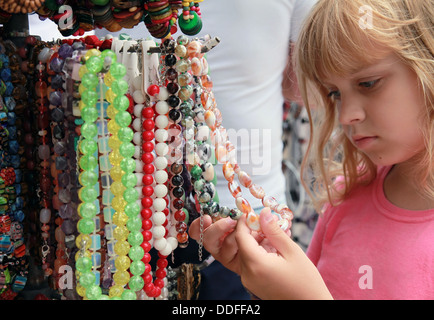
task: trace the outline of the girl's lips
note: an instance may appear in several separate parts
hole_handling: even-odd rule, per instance
[[[358,148],[363,149],[367,147],[377,139],[377,137],[375,136],[353,136],[352,139],[354,143]]]

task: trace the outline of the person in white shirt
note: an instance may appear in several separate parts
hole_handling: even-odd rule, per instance
[[[242,169],[252,177],[253,182],[263,187],[266,194],[275,197],[281,203],[285,203],[285,178],[282,172],[282,125],[284,100],[301,101],[294,92],[295,79],[288,64],[292,46],[295,42],[304,19],[316,1],[312,0],[274,0],[270,1],[250,0],[222,0],[216,1],[208,0],[200,3],[203,26],[197,37],[207,35],[220,37],[220,43],[207,54],[215,97],[223,118],[223,126],[227,129],[230,141],[234,144],[237,150],[237,161]],[[238,276],[222,266],[218,261],[203,269],[199,299],[249,299],[250,295],[245,290]],[[234,209],[235,202],[228,189],[219,164],[215,169],[217,176],[217,188],[220,204]],[[117,36],[122,33],[128,33],[132,39],[150,38],[144,22],[131,29],[126,29],[110,34]],[[180,257],[194,256],[190,261],[197,260],[197,248],[190,240],[190,245],[185,249],[176,250]],[[262,206],[261,201],[252,197],[247,190],[242,193],[254,209],[259,210]],[[99,38],[109,33],[105,30],[99,29],[94,32]]]

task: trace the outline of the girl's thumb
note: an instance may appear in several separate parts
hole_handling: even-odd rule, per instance
[[[290,238],[280,227],[277,222],[277,217],[271,213],[271,209],[266,207],[261,212],[260,217],[260,221],[261,229],[263,233],[273,247],[283,255],[289,254],[290,253],[293,242]]]

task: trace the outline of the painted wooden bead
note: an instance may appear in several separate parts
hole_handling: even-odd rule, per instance
[[[191,68],[193,75],[198,76],[199,76],[202,74],[203,66],[201,59],[197,58],[198,57],[193,57],[191,60]]]
[[[241,185],[249,189],[252,184],[252,180],[250,176],[244,171],[240,171],[238,175],[239,183],[240,181]]]
[[[244,198],[240,196],[236,198],[236,205],[238,209],[242,212],[247,214],[252,211],[252,209],[250,203]]]
[[[275,198],[270,196],[266,196],[262,199],[262,204],[266,207],[270,207],[273,211],[279,204]]]
[[[247,220],[246,222],[249,228],[254,231],[259,231],[260,229],[259,216],[253,212],[249,212],[247,216]]]
[[[197,127],[195,138],[196,141],[201,142],[208,140],[208,139],[210,135],[210,129],[209,127],[204,125],[201,125]]]
[[[234,171],[232,164],[228,162],[227,162],[223,164],[223,174],[225,178],[228,182],[232,182],[234,179],[235,172]]]
[[[256,198],[259,199],[263,199],[265,195],[265,193],[264,189],[260,186],[253,183],[252,183],[249,188],[250,193]]]
[[[200,145],[199,145],[197,149],[197,153],[200,159],[205,162],[209,160],[212,154],[212,150],[211,146],[207,143],[205,143]]]
[[[205,180],[210,182],[211,181],[214,179],[215,174],[215,170],[213,165],[211,165],[213,164],[208,162],[203,165],[203,171],[202,175]]]
[[[219,145],[216,149],[216,154],[215,154],[217,159],[220,163],[224,163],[227,162],[228,158],[228,153],[225,147],[221,145]]]
[[[277,222],[279,226],[283,231],[287,231],[291,226],[291,221],[287,219],[279,219],[281,220],[277,220],[279,221]]]
[[[204,118],[206,123],[213,132],[216,128],[216,117],[213,111],[209,110],[207,110],[204,115]]]
[[[242,192],[241,189],[236,181],[231,181],[233,182],[229,182],[228,185],[229,190],[232,196],[235,198],[242,196]]]

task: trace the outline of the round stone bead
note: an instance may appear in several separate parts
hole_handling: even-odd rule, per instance
[[[203,171],[202,170],[200,167],[201,166],[196,165],[191,169],[190,173],[193,179],[197,180],[198,179],[199,179],[202,174]]]
[[[239,209],[233,208],[235,209],[231,209],[229,213],[229,217],[234,220],[238,220],[242,215],[243,214]]]
[[[41,223],[46,224],[50,222],[51,216],[51,210],[46,208],[42,209],[41,209],[40,213],[40,217],[39,218]]]
[[[219,211],[220,216],[223,218],[225,218],[229,216],[230,214],[231,209],[229,207],[225,206],[220,206]]]

